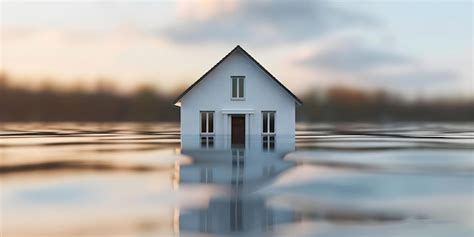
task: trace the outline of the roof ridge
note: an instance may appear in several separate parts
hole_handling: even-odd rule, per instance
[[[237,45],[227,54],[220,60],[210,69],[196,81],[190,86],[182,93],[180,94],[174,102],[174,104],[178,103],[182,98],[186,94],[195,86],[201,81],[211,72],[227,58],[235,51],[239,49],[252,61],[263,71],[273,79],[279,85],[288,93],[301,105],[302,101],[287,88],[277,79],[265,68],[254,58],[244,49],[239,45]]]

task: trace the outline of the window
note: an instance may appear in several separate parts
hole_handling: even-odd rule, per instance
[[[238,100],[240,99],[244,99],[244,76],[233,76],[231,77],[232,81],[232,99],[236,99]]]
[[[212,134],[214,133],[213,128],[213,118],[214,112],[208,111],[204,111],[202,112],[201,113],[201,134]]]
[[[262,133],[265,134],[274,134],[275,132],[275,112],[273,111],[263,111],[262,114]]]
[[[214,146],[214,136],[210,135],[202,135],[201,138],[201,148],[213,148]]]
[[[262,149],[265,151],[273,151],[275,148],[275,136],[273,135],[263,135],[262,138]]]

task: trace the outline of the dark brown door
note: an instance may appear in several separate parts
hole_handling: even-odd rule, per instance
[[[232,123],[231,136],[231,140],[232,144],[243,145],[245,144],[245,117],[243,116],[232,116]]]

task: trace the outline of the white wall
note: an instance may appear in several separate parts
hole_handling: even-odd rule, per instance
[[[240,51],[236,51],[231,55],[208,75],[181,99],[181,135],[196,135],[200,134],[200,111],[215,111],[214,118],[214,131],[216,135],[229,135],[227,115],[220,113],[224,109],[237,109],[254,110],[254,113],[249,116],[249,121],[246,121],[248,135],[254,135],[261,134],[262,130],[262,116],[261,111],[269,110],[276,111],[275,120],[275,130],[278,135],[294,135],[295,131],[295,102],[294,98],[264,72],[250,59]],[[245,76],[245,100],[241,101],[235,101],[231,100],[231,76]]]

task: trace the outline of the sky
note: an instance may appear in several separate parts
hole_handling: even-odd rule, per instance
[[[196,80],[237,45],[241,45],[275,76],[297,94],[302,94],[311,89],[325,89],[339,85],[371,90],[376,89],[391,90],[408,98],[423,97],[474,97],[473,66],[473,18],[474,4],[470,1],[309,1],[305,0],[289,1],[274,1],[198,0],[192,1],[25,1],[1,1],[0,6],[0,70],[14,76],[17,83],[34,84],[49,79],[64,85],[85,84],[94,84],[97,80],[105,78],[114,82],[123,90],[134,88],[139,84],[146,83],[166,91],[172,91],[184,88]]]

